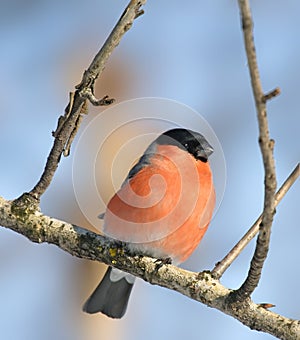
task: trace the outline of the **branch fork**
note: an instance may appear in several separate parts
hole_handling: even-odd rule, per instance
[[[190,272],[165,263],[158,266],[156,259],[128,253],[125,245],[103,236],[96,234],[84,229],[44,215],[40,212],[39,200],[50,184],[62,155],[68,156],[72,142],[80,126],[81,121],[88,112],[88,103],[98,106],[111,105],[115,101],[107,96],[97,100],[94,94],[95,81],[101,74],[109,57],[124,35],[131,27],[135,19],[144,13],[141,7],[147,0],[131,0],[115,27],[83,76],[81,82],[70,95],[69,101],[63,116],[59,117],[57,128],[53,133],[54,143],[47,160],[43,174],[34,188],[13,201],[7,201],[0,197],[0,224],[25,236],[33,242],[47,242],[55,245],[75,256],[103,262],[135,275],[151,283],[177,291],[195,300],[202,302],[235,318],[252,329],[261,330],[284,339],[293,339],[300,338],[300,321],[283,317],[268,310],[275,305],[268,303],[255,304],[251,299],[251,295],[259,282],[263,266],[268,253],[271,229],[275,208],[299,176],[299,163],[276,194],[276,179],[275,164],[273,156],[274,140],[270,138],[266,110],[266,102],[279,94],[280,90],[276,88],[268,93],[263,93],[257,64],[252,29],[252,18],[248,0],[239,0],[239,4],[246,51],[257,114],[259,130],[259,140],[265,171],[265,192],[263,212],[244,236],[226,256],[215,267],[212,272],[206,271],[199,273]],[[247,278],[238,290],[233,291],[221,285],[219,279],[241,252],[258,232],[258,236],[256,246]]]

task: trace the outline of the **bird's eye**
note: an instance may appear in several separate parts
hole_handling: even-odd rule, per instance
[[[185,143],[184,146],[187,150],[188,148],[188,143]]]

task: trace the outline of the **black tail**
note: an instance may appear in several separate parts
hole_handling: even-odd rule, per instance
[[[111,281],[110,276],[112,270],[109,266],[102,280],[90,297],[86,302],[83,307],[83,311],[91,314],[101,312],[108,316],[112,318],[121,318],[125,313],[127,308],[128,300],[134,283],[129,283],[124,277],[117,281]]]

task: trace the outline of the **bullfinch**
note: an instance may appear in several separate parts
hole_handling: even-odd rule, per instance
[[[195,249],[204,235],[211,220],[215,204],[215,193],[212,174],[208,160],[213,151],[212,147],[200,133],[182,128],[175,128],[165,132],[151,143],[137,163],[130,171],[120,189],[109,201],[105,214],[100,215],[104,219],[103,232],[108,236],[126,242],[130,250],[137,254],[143,254],[160,259],[170,258],[173,264],[177,265],[187,259]],[[108,267],[103,279],[83,306],[83,310],[88,313],[94,313],[101,312],[112,318],[121,318],[125,313],[135,277],[116,268]]]

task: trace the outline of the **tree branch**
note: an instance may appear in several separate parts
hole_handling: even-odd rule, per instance
[[[255,236],[259,231],[259,227],[262,220],[262,214],[261,214],[244,236],[240,240],[221,261],[217,263],[215,267],[212,271],[213,278],[219,279],[233,262],[248,244]],[[275,207],[278,205],[287,192],[296,181],[300,174],[299,164],[298,163],[292,172],[277,192],[275,196]]]
[[[266,99],[269,97],[263,93],[256,56],[253,34],[253,25],[251,12],[248,0],[239,0],[239,4],[246,51],[253,93],[256,107],[259,130],[259,143],[262,155],[265,172],[265,177],[264,182],[265,186],[264,197],[264,207],[257,240],[256,247],[251,263],[247,278],[242,285],[231,297],[238,300],[243,300],[250,296],[259,283],[263,266],[268,254],[271,230],[273,219],[275,212],[275,202],[276,180],[275,163],[273,155],[274,141],[270,139],[269,134],[268,122],[266,108]]]
[[[269,333],[282,339],[295,339],[299,337],[300,331],[300,321],[289,319],[272,312],[255,303],[248,298],[241,302],[232,301],[230,295],[232,291],[225,287],[208,272],[196,273],[181,269],[171,265],[163,265],[158,271],[156,260],[149,257],[132,254],[128,251],[126,244],[98,235],[90,231],[44,215],[37,211],[26,211],[26,215],[14,201],[7,201],[0,197],[0,225],[15,231],[25,236],[30,240],[37,243],[45,242],[56,245],[67,252],[74,256],[91,260],[100,261],[139,277],[146,281],[178,292],[192,299],[217,309],[233,317],[252,329]]]
[[[15,231],[25,236],[30,240],[37,243],[45,242],[56,245],[67,252],[77,257],[103,262],[139,277],[150,283],[159,285],[181,293],[190,298],[217,309],[235,318],[250,328],[271,334],[282,339],[295,339],[300,337],[300,321],[289,319],[267,310],[271,304],[256,304],[250,299],[251,294],[259,282],[262,268],[268,252],[270,233],[275,207],[295,181],[299,174],[299,164],[275,196],[276,184],[275,166],[273,156],[273,147],[274,141],[270,140],[266,112],[266,102],[280,93],[278,88],[266,94],[263,94],[259,76],[252,33],[252,20],[248,0],[239,0],[245,43],[259,126],[259,141],[265,169],[265,193],[263,213],[248,232],[232,251],[215,267],[212,273],[208,272],[196,273],[184,270],[171,265],[164,264],[158,269],[155,259],[139,254],[130,253],[126,244],[94,233],[66,222],[43,215],[39,209],[39,199],[50,184],[56,170],[62,154],[68,155],[73,140],[79,128],[83,115],[87,113],[88,101],[95,105],[109,105],[113,101],[106,96],[100,100],[95,97],[94,92],[95,81],[102,72],[109,57],[125,33],[132,25],[134,20],[143,13],[141,7],[147,0],[131,0],[109,37],[88,68],[84,73],[80,83],[70,95],[69,103],[65,110],[65,114],[59,118],[57,128],[53,135],[55,139],[43,173],[39,181],[32,190],[13,201],[7,201],[0,197],[0,225]],[[238,291],[233,291],[223,286],[216,278],[220,277],[247,244],[259,230],[259,234],[256,248],[247,279]]]
[[[94,90],[95,82],[104,69],[106,63],[112,52],[119,43],[125,33],[129,30],[132,25],[134,20],[143,13],[141,6],[146,3],[146,0],[131,0],[129,4],[125,10],[111,33],[100,50],[95,57],[89,67],[84,73],[80,84],[76,86],[75,92],[70,94],[70,100],[65,110],[64,115],[59,117],[57,128],[53,135],[55,139],[43,172],[39,181],[29,193],[32,198],[38,201],[41,196],[47,189],[51,182],[63,152],[65,156],[69,156],[70,147],[81,122],[81,115],[87,113],[87,99],[94,105],[110,105],[114,100],[110,99],[106,96],[98,101],[94,96]]]

